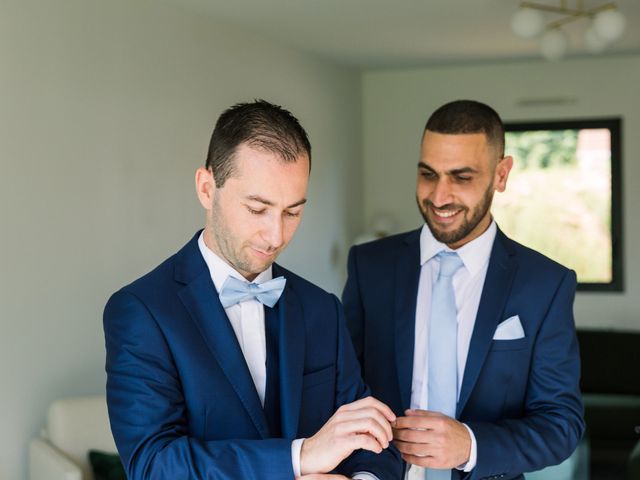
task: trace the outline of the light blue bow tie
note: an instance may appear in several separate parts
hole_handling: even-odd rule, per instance
[[[260,284],[246,282],[231,276],[229,276],[224,283],[219,295],[222,306],[226,308],[246,300],[255,299],[265,305],[272,307],[276,304],[282,293],[286,283],[286,279],[281,276]]]

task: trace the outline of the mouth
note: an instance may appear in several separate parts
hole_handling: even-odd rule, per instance
[[[254,254],[260,258],[267,259],[274,257],[277,252],[276,250],[267,251],[265,250],[252,247],[252,252],[253,250]]]
[[[437,208],[433,206],[430,206],[429,209],[432,213],[435,219],[443,223],[452,223],[455,219],[463,210],[462,208]]]

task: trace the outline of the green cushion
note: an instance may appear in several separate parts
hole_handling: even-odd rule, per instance
[[[126,480],[126,475],[122,464],[118,454],[103,452],[102,451],[90,450],[88,454],[90,466],[91,465],[95,480]]]

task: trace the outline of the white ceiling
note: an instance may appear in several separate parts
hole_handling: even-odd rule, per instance
[[[510,18],[518,8],[519,0],[167,0],[208,15],[219,22],[256,32],[265,37],[321,56],[341,64],[361,68],[381,68],[539,58],[536,40],[519,39],[510,30]],[[601,55],[640,53],[640,0],[617,0],[618,8],[628,18],[625,36]],[[583,19],[572,23],[567,30],[571,39],[571,56],[589,55],[582,45],[581,36],[587,21]],[[601,5],[608,0],[582,0],[586,7]],[[560,1],[538,0],[538,2],[559,6]],[[568,6],[575,7],[580,0],[566,0]],[[548,14],[550,19],[559,17]]]

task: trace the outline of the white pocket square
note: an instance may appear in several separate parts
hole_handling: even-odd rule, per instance
[[[492,340],[513,340],[522,338],[526,337],[518,315],[516,315],[507,319],[500,323],[497,327],[494,335]]]

